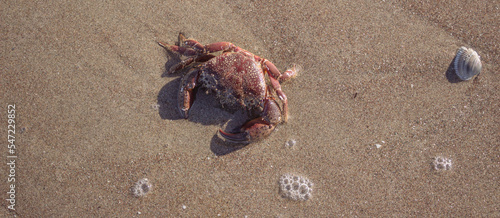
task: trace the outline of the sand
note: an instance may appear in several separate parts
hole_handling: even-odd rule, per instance
[[[9,198],[10,185],[15,185],[15,211],[8,208],[11,202],[3,200],[1,216],[41,217],[58,216],[111,216],[115,217],[150,216],[186,217],[205,216],[239,217],[400,216],[498,217],[500,200],[500,150],[500,75],[500,40],[499,36],[500,10],[496,0],[475,1],[466,4],[461,1],[322,1],[275,3],[252,1],[231,1],[206,4],[202,1],[168,1],[151,2],[49,1],[22,4],[2,1],[0,5],[1,66],[0,71],[2,153],[5,164],[14,158],[8,158],[8,105],[15,105],[15,182],[8,182],[11,165],[3,164],[0,185],[3,199]],[[166,75],[164,69],[180,61],[156,44],[157,40],[174,44],[180,31],[204,44],[228,40],[272,62],[283,71],[295,63],[304,69],[295,80],[282,84],[290,105],[290,122],[280,125],[266,140],[243,147],[228,147],[215,133],[229,121],[241,119],[241,114],[221,109],[214,98],[200,92],[187,121],[179,116],[175,104],[181,74]],[[482,74],[470,81],[457,81],[449,67],[459,46],[472,47],[480,54],[483,64]],[[281,197],[278,183],[280,176],[287,173],[302,175],[314,183],[312,198],[306,201],[294,201]],[[141,178],[148,178],[153,187],[146,196],[134,197],[130,189]],[[432,163],[437,156],[452,159],[451,170],[435,170]],[[284,146],[289,139],[297,140],[293,147]]]

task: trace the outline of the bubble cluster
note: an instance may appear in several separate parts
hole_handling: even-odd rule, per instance
[[[132,194],[136,197],[141,197],[145,195],[151,190],[152,186],[152,185],[147,178],[143,178],[136,182],[134,186],[131,188]]]
[[[285,142],[285,146],[286,148],[290,148],[294,147],[297,143],[297,141],[293,139],[291,139]]]
[[[452,162],[451,159],[439,156],[434,158],[433,163],[434,169],[438,171],[445,170],[450,170],[452,166]]]
[[[285,174],[280,177],[279,183],[280,185],[280,192],[283,197],[288,198],[294,200],[302,200],[302,201],[310,199],[312,196],[312,191],[313,183],[306,178],[301,176],[289,174]]]

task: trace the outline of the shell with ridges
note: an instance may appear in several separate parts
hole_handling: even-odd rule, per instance
[[[482,68],[482,63],[481,65],[480,57],[477,53],[477,52],[470,48],[467,48],[463,46],[459,48],[455,57],[454,64],[454,69],[457,76],[462,80],[468,80],[475,76],[479,74]]]

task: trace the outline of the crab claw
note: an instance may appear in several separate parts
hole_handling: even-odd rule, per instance
[[[235,133],[227,133],[219,129],[221,136],[230,141],[241,143],[247,143],[260,140],[265,138],[272,133],[278,123],[279,124],[281,121],[281,112],[279,107],[277,103],[272,99],[266,99],[264,105],[264,109],[262,113],[262,117],[259,117],[249,121],[241,127],[239,132]]]
[[[260,140],[266,137],[274,130],[275,126],[268,123],[261,118],[257,118],[246,123],[241,127],[241,131],[237,133],[227,133],[219,129],[220,134],[226,139],[230,141],[241,143],[246,143]]]

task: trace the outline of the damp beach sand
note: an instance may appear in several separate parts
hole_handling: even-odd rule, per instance
[[[498,1],[491,0],[470,2],[458,1],[421,2],[416,1],[293,1],[270,3],[255,1],[239,1],[207,3],[203,1],[168,1],[151,2],[47,1],[22,4],[4,1],[0,3],[1,75],[0,79],[2,152],[7,163],[8,105],[15,105],[15,142],[16,148],[15,183],[7,182],[10,166],[3,163],[0,186],[3,198],[7,199],[11,184],[15,184],[15,211],[8,209],[9,201],[3,200],[0,216],[40,217],[67,216],[128,217],[134,216],[185,217],[209,216],[236,217],[314,217],[361,216],[367,217],[408,216],[499,217],[500,133],[500,50]],[[221,109],[213,97],[200,92],[187,120],[181,118],[175,105],[181,74],[165,75],[165,69],[181,61],[157,45],[156,40],[174,44],[180,31],[204,44],[226,40],[271,61],[282,71],[297,63],[303,67],[297,78],[281,85],[289,100],[289,123],[282,124],[265,140],[242,147],[225,147],[216,134],[219,128],[239,124],[245,120],[241,113]],[[474,49],[481,56],[482,68],[480,75],[468,81],[459,81],[453,71],[453,57],[460,46]],[[304,201],[294,201],[280,196],[279,178],[284,174],[303,175],[315,184],[311,197]],[[148,178],[147,195],[134,196],[130,188],[143,178]],[[449,160],[450,167],[434,167],[435,158]],[[295,141],[292,147],[284,146],[290,140]]]

